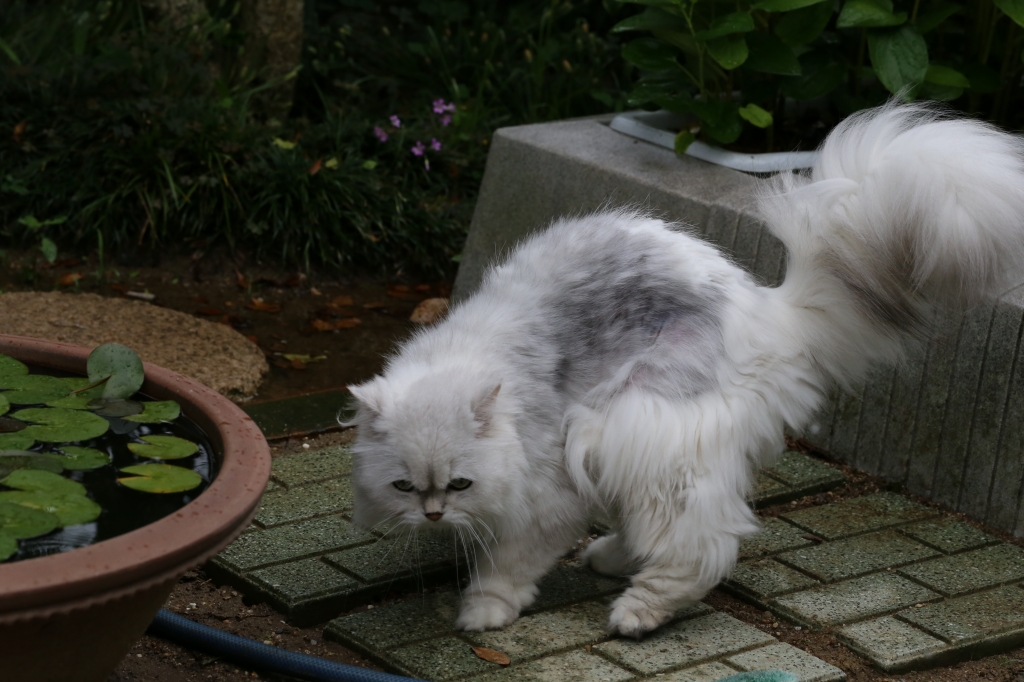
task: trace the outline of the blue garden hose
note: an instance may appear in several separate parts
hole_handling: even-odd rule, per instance
[[[147,634],[169,640],[187,648],[198,650],[230,660],[246,668],[271,672],[314,682],[414,682],[411,678],[333,662],[312,656],[293,652],[220,631],[197,623],[168,611],[161,609],[147,630]]]

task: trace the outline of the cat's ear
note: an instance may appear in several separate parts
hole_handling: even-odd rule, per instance
[[[368,418],[368,421],[374,420],[380,416],[383,410],[384,396],[384,391],[383,380],[378,377],[362,384],[348,386],[348,390],[358,402],[359,406]]]
[[[493,418],[496,400],[502,384],[498,383],[497,385],[493,385],[482,391],[471,401],[471,407],[475,420],[479,425],[477,431],[477,437],[486,435],[490,428]]]

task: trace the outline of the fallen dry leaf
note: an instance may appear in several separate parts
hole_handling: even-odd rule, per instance
[[[315,318],[311,321],[311,325],[318,331],[326,332],[341,329],[353,328],[361,324],[361,319],[353,317],[349,318],[345,318],[334,321],[329,321]]]
[[[350,306],[354,306],[354,301],[352,297],[348,295],[341,295],[337,296],[331,300],[331,305],[341,307]]]
[[[307,367],[305,363],[300,360],[290,360],[290,368],[297,370],[305,370]]]
[[[428,284],[427,284],[416,285],[415,290],[421,292],[429,292],[431,288],[432,287]]]
[[[209,300],[205,297],[201,296],[194,296],[191,300],[196,303],[203,304],[208,304]]]
[[[373,301],[375,302],[370,302],[363,304],[362,308],[369,309],[380,309],[386,307],[386,303],[378,301]]]
[[[58,282],[60,286],[65,286],[65,287],[73,285],[77,282],[82,279],[83,276],[79,273],[69,273],[59,278]]]
[[[501,652],[485,647],[472,646],[472,650],[477,657],[488,662],[496,664],[504,667],[510,665],[511,661],[509,656]]]
[[[249,288],[250,284],[247,278],[244,274],[237,270],[236,271],[236,281],[239,288],[245,290]]]
[[[419,303],[413,311],[409,319],[416,324],[430,325],[436,322],[444,316],[448,309],[448,304],[449,300],[446,298],[430,298]]]
[[[204,308],[197,311],[196,312],[197,315],[210,316],[219,316],[224,315],[223,311],[215,308]]]
[[[254,335],[248,335],[247,334],[246,339],[250,341],[254,344],[258,345],[259,343],[258,337]]]
[[[21,137],[27,129],[27,121],[22,121],[14,126],[12,134],[12,138],[15,143],[21,143]]]
[[[389,285],[386,292],[389,297],[407,300],[419,301],[425,298],[424,294],[420,292],[414,291],[407,285]]]
[[[127,288],[122,285],[114,283],[109,286],[113,290],[123,294],[127,292]]]
[[[261,298],[252,298],[250,302],[246,304],[246,307],[253,310],[271,313],[278,313],[281,309],[281,305],[277,304],[264,302]]]
[[[321,170],[322,166],[323,159],[319,157],[312,165],[309,170],[309,175],[315,175]]]

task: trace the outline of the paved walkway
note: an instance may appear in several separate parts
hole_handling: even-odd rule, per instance
[[[415,542],[360,531],[351,525],[350,453],[342,446],[275,458],[271,484],[252,528],[208,565],[208,571],[271,605],[299,625],[325,621],[386,593],[409,591],[410,599],[332,620],[324,633],[394,671],[438,682],[466,679],[617,681],[652,677],[671,682],[709,682],[744,670],[781,669],[795,673],[801,682],[845,680],[844,672],[702,603],[678,615],[675,621],[639,643],[606,636],[607,604],[625,583],[603,577],[571,562],[563,562],[543,581],[538,602],[507,630],[479,634],[457,633],[452,628],[459,600],[457,578],[468,574],[450,539],[423,538]],[[890,492],[787,513],[766,523],[762,532],[742,545],[741,562],[724,588],[803,627],[832,629],[844,643],[886,671],[919,668],[1022,644],[1024,634],[1024,552]],[[757,483],[754,506],[776,504],[841,485],[845,479],[836,469],[797,453],[788,453]],[[511,657],[512,665],[505,669],[476,656],[473,646],[493,649]]]

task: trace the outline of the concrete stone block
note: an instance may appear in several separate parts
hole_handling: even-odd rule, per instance
[[[562,563],[555,566],[538,584],[539,592],[536,601],[523,612],[529,613],[554,608],[582,601],[619,593],[628,584],[628,580],[603,576],[577,563]]]
[[[685,669],[657,675],[656,679],[660,682],[716,682],[722,678],[737,674],[737,670],[720,662],[714,661]]]
[[[884,437],[880,450],[880,461],[878,473],[890,480],[903,482],[907,480],[910,453],[915,429],[916,419],[926,355],[926,347],[921,344],[911,344],[906,353],[906,361],[898,366],[895,373]]]
[[[325,637],[375,657],[388,650],[439,636],[455,636],[454,625],[462,599],[453,589],[409,595],[405,601],[336,618],[329,623],[325,630]]]
[[[1013,585],[949,600],[919,608],[909,609],[898,614],[899,618],[957,646],[981,643],[987,640],[994,645],[1001,638],[1005,645],[1008,636],[1024,640],[1024,590]]]
[[[443,637],[416,644],[404,646],[382,654],[381,658],[388,667],[410,676],[433,682],[440,682],[492,671],[498,668],[495,664],[482,660],[474,654],[469,643],[456,637]]]
[[[863,404],[862,399],[864,388],[859,386],[851,393],[841,393],[835,398],[829,442],[829,448],[832,453],[844,459],[853,466],[858,466],[857,436],[858,438],[861,411]]]
[[[609,662],[598,655],[579,650],[543,658],[470,678],[474,682],[624,682],[635,678],[634,674]],[[667,676],[658,680],[670,680]]]
[[[890,530],[886,530],[819,545],[790,551],[776,556],[777,560],[810,574],[827,583],[863,575],[885,568],[899,566],[923,559],[941,555],[938,551]]]
[[[1024,551],[1013,545],[1002,544],[970,551],[952,556],[944,557],[901,568],[898,572],[944,595],[953,596],[964,594],[988,587],[1024,579]]]
[[[755,508],[759,508],[782,503],[792,498],[792,487],[772,477],[765,472],[760,472],[756,479],[749,498]]]
[[[429,536],[422,534],[411,538],[395,538],[390,536],[378,541],[326,555],[325,561],[356,576],[361,580],[370,583],[394,580],[447,567],[454,569],[456,556],[453,537],[447,535]]]
[[[926,668],[939,661],[952,649],[950,645],[904,622],[892,617],[887,616],[846,626],[838,630],[836,635],[846,646],[869,659],[875,666],[887,672],[900,672],[912,669]]]
[[[315,622],[335,614],[347,604],[351,595],[362,587],[360,582],[323,562],[318,558],[311,558],[278,565],[250,572],[246,580],[278,611],[288,617],[289,621],[298,624]]]
[[[821,583],[772,559],[757,560],[738,564],[730,575],[726,586],[742,595],[761,603],[768,598],[808,588]]]
[[[936,512],[895,493],[884,492],[858,498],[854,498],[835,504],[809,508],[781,515],[782,518],[805,529],[818,536],[831,540],[847,537],[909,522],[937,516]]]
[[[840,470],[804,454],[796,451],[786,451],[779,460],[770,466],[766,470],[771,476],[794,488],[799,490],[805,495],[810,494],[845,483],[845,476]]]
[[[861,406],[857,430],[856,450],[854,456],[858,468],[877,471],[881,459],[885,436],[885,432],[895,376],[895,368],[880,366],[872,369],[865,383],[861,397]]]
[[[774,638],[725,614],[716,612],[709,615],[678,622],[664,627],[640,641],[614,640],[595,645],[594,649],[614,662],[637,673],[649,675],[702,663],[729,653],[774,642]]]
[[[260,509],[255,518],[256,523],[267,528],[328,514],[347,513],[351,511],[354,497],[350,482],[347,478],[329,480],[293,489],[280,490],[264,495]]]
[[[219,566],[233,573],[239,573],[274,564],[324,553],[373,541],[373,536],[355,528],[351,523],[343,518],[335,516],[307,521],[271,529],[244,534],[214,559]]]
[[[938,455],[945,418],[945,411],[959,335],[959,328],[944,331],[929,342],[915,420],[914,436],[910,448],[906,484],[913,492],[927,496],[932,494]]]
[[[933,520],[904,526],[899,529],[900,532],[937,549],[946,554],[951,554],[992,544],[999,543],[998,539],[970,525],[947,518],[940,518]]]
[[[885,572],[778,597],[772,601],[772,610],[798,623],[814,628],[828,627],[893,613],[908,606],[937,599],[939,595],[896,574]]]
[[[840,682],[846,679],[846,675],[843,671],[800,649],[785,643],[780,643],[729,656],[725,661],[743,671],[764,670],[781,670],[794,674],[799,682]]]
[[[997,528],[1012,532],[1018,536],[1024,535],[1024,518],[1019,517],[1021,490],[1024,485],[1024,428],[1019,427],[1024,424],[1024,363],[1021,359],[1021,335],[1014,345],[1014,360],[1009,373],[1009,382],[1001,427],[991,490],[987,496],[987,507],[984,519],[987,523]],[[1013,316],[1018,309],[1024,308],[1024,285],[1011,291],[1002,298],[997,315]]]
[[[740,544],[739,555],[740,560],[772,555],[790,549],[812,545],[814,542],[806,537],[807,531],[782,520],[773,518],[765,521],[760,531],[754,535],[743,539]]]
[[[596,643],[607,638],[607,603],[603,601],[591,601],[557,610],[538,613],[522,617],[504,629],[480,633],[465,633],[465,638],[474,644],[503,652],[516,661],[526,661],[550,654]]]
[[[283,456],[275,457],[272,464],[272,479],[289,488],[346,476],[351,472],[352,461],[351,452],[348,446],[334,446],[322,449]]]

